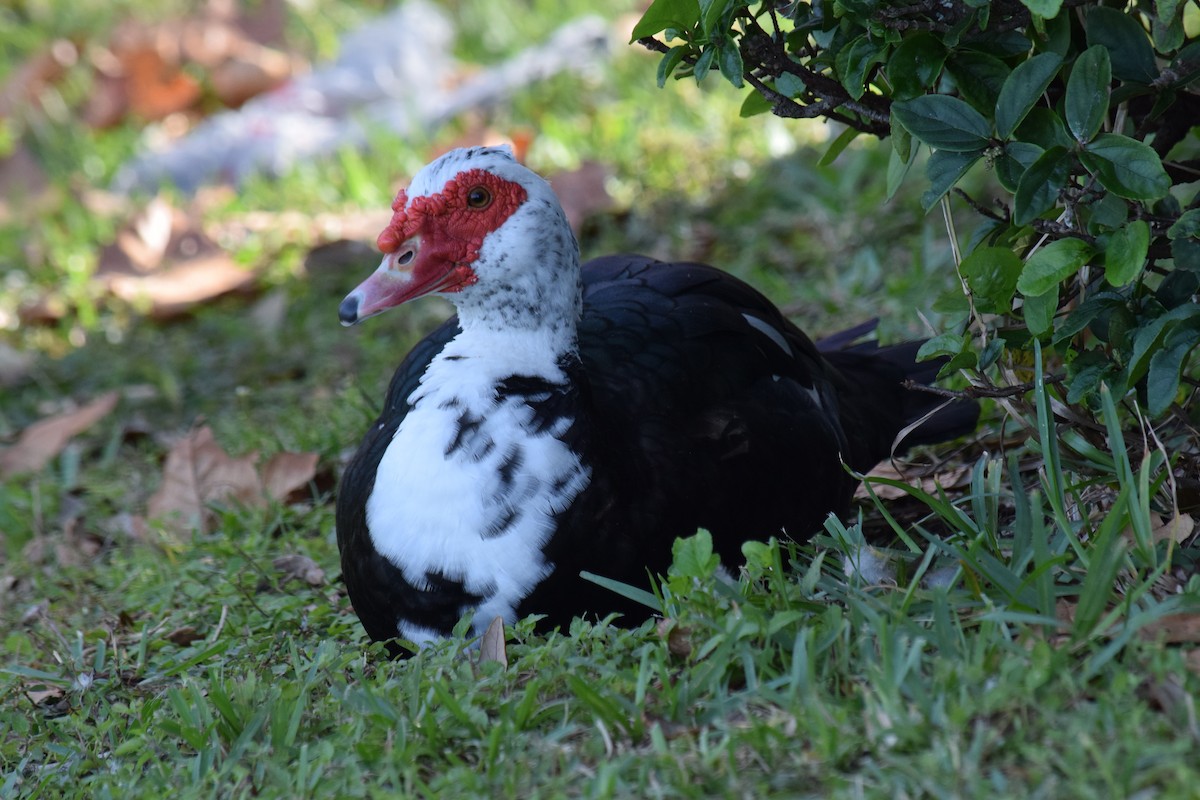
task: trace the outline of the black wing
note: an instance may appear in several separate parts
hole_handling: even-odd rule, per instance
[[[662,263],[639,256],[612,256],[589,262],[584,268],[584,312],[580,330],[580,354],[589,389],[595,459],[615,484],[607,489],[641,517],[620,526],[659,533],[666,542],[704,526],[712,532],[723,557],[737,561],[742,541],[785,532],[804,538],[817,529],[828,512],[845,510],[854,485],[840,464],[843,453],[854,464],[856,445],[843,429],[839,414],[838,377],[810,340],[756,290],[721,271],[700,264]],[[670,546],[653,548],[669,554]]]

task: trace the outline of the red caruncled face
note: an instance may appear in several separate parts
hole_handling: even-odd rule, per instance
[[[339,316],[343,324],[350,325],[410,300],[433,293],[457,292],[479,281],[472,265],[478,259],[485,237],[502,226],[527,198],[527,191],[517,183],[503,179],[486,170],[472,169],[456,175],[437,194],[413,198],[410,204],[403,190],[394,201],[392,219],[376,241],[386,256],[376,271],[347,296],[339,308]]]
[[[528,197],[521,186],[481,169],[465,171],[447,182],[440,193],[414,198],[409,206],[406,193],[401,189],[392,205],[394,214],[390,222],[377,238],[377,246],[386,254],[398,252],[413,236],[420,236],[420,249],[452,265],[453,271],[462,270],[477,259],[485,236],[500,227]],[[455,291],[478,280],[472,273],[444,291]]]

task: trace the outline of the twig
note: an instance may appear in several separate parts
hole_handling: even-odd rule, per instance
[[[971,386],[962,390],[954,390],[923,384],[910,379],[905,379],[901,384],[904,389],[923,392],[946,398],[958,399],[1006,398],[1023,394],[1035,389],[1035,382],[1029,382],[1004,387],[984,386]],[[1044,383],[1060,385],[1066,380],[1062,375],[1049,375],[1044,378]]]

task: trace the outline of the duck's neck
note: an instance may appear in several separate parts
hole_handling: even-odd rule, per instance
[[[561,366],[577,357],[577,326],[582,312],[582,283],[577,249],[573,246],[553,249],[543,255],[536,267],[512,273],[511,280],[482,281],[451,297],[457,309],[462,332],[444,350],[443,357],[480,359],[488,372],[508,370],[509,375],[537,375],[548,378],[561,372]]]

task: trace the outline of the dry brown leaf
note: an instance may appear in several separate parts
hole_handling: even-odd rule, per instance
[[[231,500],[250,505],[260,505],[263,501],[262,483],[255,468],[256,453],[233,459],[215,442],[211,429],[204,425],[174,445],[167,456],[161,486],[148,502],[147,512],[149,517],[162,520],[178,533],[205,527],[209,517],[208,505],[214,502]]]
[[[262,481],[266,496],[279,501],[285,501],[292,492],[304,488],[315,477],[318,458],[317,453],[291,453],[285,452],[274,455],[262,468]]]
[[[280,453],[268,461],[260,476],[257,453],[234,458],[227,454],[214,439],[211,429],[204,425],[171,447],[164,464],[162,485],[148,502],[147,517],[167,522],[169,530],[180,534],[196,528],[205,529],[211,518],[210,504],[230,501],[250,506],[263,506],[271,499],[282,500],[294,490],[306,485],[315,475],[318,456],[312,453]]]
[[[202,93],[200,84],[183,70],[178,62],[168,61],[153,43],[143,43],[123,50],[117,54],[122,64],[126,82],[126,89],[130,111],[146,120],[159,120],[171,114],[190,108],[198,102]]]
[[[0,476],[6,477],[17,473],[38,471],[63,450],[71,438],[85,431],[113,410],[118,400],[118,393],[114,391],[104,394],[81,408],[44,419],[27,427],[13,446],[0,451]]]
[[[1144,639],[1161,641],[1174,644],[1179,643],[1193,643],[1200,644],[1200,612],[1194,611],[1167,615],[1148,623],[1140,629],[1139,634]]]
[[[674,619],[662,619],[657,623],[656,630],[660,637],[666,640],[669,652],[677,657],[686,658],[692,654],[691,632],[690,628],[679,626]]]
[[[1168,540],[1180,544],[1187,540],[1195,531],[1195,521],[1189,514],[1179,514],[1167,520],[1151,511],[1149,515],[1151,526],[1151,538],[1156,545]],[[1136,537],[1132,527],[1128,527],[1120,534],[1130,545],[1135,543]]]
[[[10,386],[22,381],[33,365],[34,357],[32,353],[19,351],[0,340],[0,387]]]
[[[66,694],[65,688],[56,686],[43,686],[43,688],[27,690],[24,693],[29,700],[36,706],[42,706],[53,705],[64,699]]]
[[[559,173],[550,178],[551,187],[559,198],[564,211],[573,230],[578,235],[583,222],[591,215],[608,210],[613,205],[613,201],[606,188],[606,182],[610,171],[606,166],[594,161],[584,161],[578,169]]]
[[[192,626],[186,625],[175,629],[165,635],[167,640],[181,647],[186,647],[196,641],[204,637]]]
[[[283,581],[294,579],[302,580],[312,586],[322,586],[325,582],[325,573],[314,560],[304,554],[289,554],[273,559],[273,567],[283,574]]]
[[[1179,514],[1168,520],[1159,519],[1159,523],[1153,527],[1151,532],[1154,542],[1171,541],[1181,544],[1193,535],[1195,528],[1195,521],[1189,514]],[[1152,514],[1152,519],[1157,518]]]
[[[507,669],[508,663],[505,640],[503,619],[497,615],[491,622],[483,635],[480,644],[479,662],[484,663],[490,661],[497,662]]]
[[[256,274],[238,265],[224,253],[185,262],[153,274],[142,276],[112,275],[107,284],[114,295],[131,303],[149,303],[151,316],[165,318],[179,315],[199,304],[233,292],[251,289],[256,281]]]
[[[945,489],[956,488],[964,485],[969,481],[971,469],[969,465],[963,464],[930,474],[927,468],[915,468],[911,473],[907,470],[898,470],[892,462],[884,462],[873,469],[867,474],[867,478],[885,478],[909,484],[929,494],[936,494],[939,486]],[[897,500],[910,495],[902,488],[880,483],[873,483],[871,488],[881,500]],[[860,484],[855,491],[856,499],[869,499],[870,495],[865,485]]]
[[[249,42],[241,42],[230,57],[213,67],[209,77],[214,91],[221,102],[227,106],[236,108],[255,96],[279,87],[290,78],[293,68],[292,60],[285,54],[273,49]]]
[[[32,56],[10,73],[0,90],[0,118],[7,118],[27,109],[34,104],[38,104],[44,90],[62,79],[68,70],[78,60],[78,49],[74,43],[66,39],[57,39],[46,49]]]
[[[50,181],[38,158],[24,142],[19,142],[9,154],[0,160],[0,221],[8,221],[20,212],[28,214],[30,206],[41,206],[45,198],[53,195]]]

